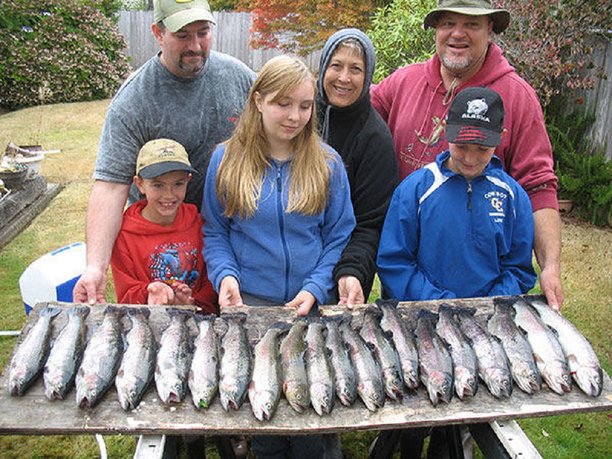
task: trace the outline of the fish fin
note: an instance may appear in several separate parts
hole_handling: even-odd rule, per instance
[[[376,306],[380,308],[385,307],[390,307],[394,309],[397,309],[399,302],[399,300],[394,298],[392,299],[382,299],[380,298],[375,301]]]

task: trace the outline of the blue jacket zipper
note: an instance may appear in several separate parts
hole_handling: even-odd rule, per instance
[[[278,214],[281,238],[284,256],[285,258],[285,268],[284,291],[283,298],[288,302],[289,288],[289,279],[290,265],[289,252],[284,231],[284,214],[282,200],[283,202],[281,166],[276,164],[277,174],[276,178],[277,182],[277,210]]]

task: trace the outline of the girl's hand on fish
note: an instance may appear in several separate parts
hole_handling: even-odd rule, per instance
[[[177,282],[174,286],[173,285],[175,294],[174,303],[176,305],[193,305],[195,301],[192,295],[192,290],[188,285],[181,282]]]
[[[243,302],[240,293],[239,284],[236,278],[232,276],[226,276],[221,282],[219,290],[219,305],[221,308],[232,307],[236,307],[243,306]]]
[[[173,289],[168,285],[160,281],[156,281],[149,284],[147,288],[148,292],[148,296],[147,305],[164,305],[173,304],[175,296]]]
[[[337,305],[346,305],[348,309],[352,309],[353,305],[365,303],[364,295],[360,281],[355,276],[344,276],[339,279],[338,284],[339,301]]]
[[[316,300],[314,296],[309,292],[302,289],[296,296],[296,297],[285,305],[286,307],[295,308],[298,316],[306,316],[310,311]]]

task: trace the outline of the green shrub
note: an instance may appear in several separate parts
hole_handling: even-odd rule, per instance
[[[424,18],[429,11],[436,6],[436,0],[396,0],[388,5],[377,9],[371,20],[371,29],[367,32],[375,47],[377,55],[377,63],[374,78],[376,83],[400,67],[413,63],[425,60],[432,56],[435,51],[434,35],[432,29],[425,31],[422,26]]]
[[[113,22],[93,6],[93,0],[6,0],[0,3],[0,107],[15,109],[45,103],[73,102],[103,99],[113,95],[129,70],[127,58],[123,51],[126,45]],[[105,12],[113,14],[111,6]]]
[[[596,149],[587,139],[586,135],[595,120],[594,115],[584,113],[580,111],[575,111],[570,114],[563,114],[553,106],[548,112],[554,114],[547,116],[547,130],[553,146],[556,173],[559,180],[559,198],[572,200],[577,208],[578,216],[598,226],[605,226],[612,217],[612,162],[607,161],[604,153],[605,148]]]

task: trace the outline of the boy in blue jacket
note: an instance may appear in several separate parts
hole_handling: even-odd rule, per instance
[[[473,87],[461,91],[452,102],[444,124],[450,149],[438,155],[436,161],[409,175],[395,190],[385,219],[377,257],[379,277],[387,296],[405,301],[521,294],[530,290],[535,284],[536,276],[532,266],[532,251],[534,235],[532,208],[528,196],[521,186],[504,171],[501,162],[493,153],[506,131],[503,127],[504,113],[503,103],[499,94],[489,88]]]

